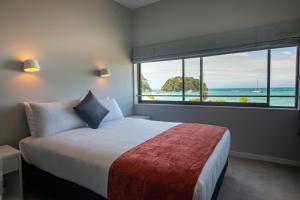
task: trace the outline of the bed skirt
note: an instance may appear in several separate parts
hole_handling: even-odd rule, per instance
[[[67,199],[78,200],[104,200],[107,199],[98,194],[88,189],[78,185],[72,182],[59,178],[44,171],[32,165],[27,163],[26,161],[22,160],[23,176],[24,182],[23,180],[24,185],[25,197],[32,194],[35,195],[39,195],[48,197],[52,199],[63,200]],[[214,190],[211,200],[217,200],[218,194],[224,178],[228,164],[228,159],[219,177]]]

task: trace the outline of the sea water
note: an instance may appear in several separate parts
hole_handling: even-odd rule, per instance
[[[225,95],[225,96],[230,95],[237,96],[239,97],[208,97],[204,100],[207,102],[221,102],[236,103],[240,102],[249,103],[267,103],[267,98],[263,96],[267,96],[267,89],[265,88],[260,89],[254,88],[213,88],[208,90],[208,96],[216,96],[216,95],[220,96]],[[176,95],[182,95],[182,92],[166,92],[158,90],[154,90],[151,92],[143,92],[143,94],[148,96],[143,96],[143,100],[150,100],[171,101],[182,101],[182,97]],[[291,107],[295,106],[295,97],[270,97],[270,105],[272,106]],[[270,96],[295,96],[296,92],[295,88],[285,87],[287,88],[270,88]],[[185,101],[199,101],[199,91],[185,91]],[[154,96],[156,95],[167,95],[165,96]],[[245,97],[250,96],[252,97]]]

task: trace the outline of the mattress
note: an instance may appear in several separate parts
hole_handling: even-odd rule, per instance
[[[40,138],[28,137],[20,141],[20,149],[25,161],[53,175],[78,184],[91,190],[99,194],[104,197],[107,197],[108,177],[109,169],[112,163],[122,154],[132,148],[179,124],[180,123],[155,121],[142,119],[126,118],[122,119],[103,123],[99,129],[81,128],[67,131],[47,137]],[[193,200],[209,200],[213,193],[217,181],[228,158],[230,145],[230,133],[228,130],[221,139],[206,163],[200,174],[194,190]]]

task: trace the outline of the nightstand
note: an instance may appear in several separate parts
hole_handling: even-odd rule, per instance
[[[3,200],[10,199],[16,200],[23,199],[23,190],[22,177],[21,156],[20,151],[8,145],[2,145],[4,146],[0,146],[0,173],[2,170],[2,174],[0,174],[2,183],[3,188],[0,189],[1,194],[0,194],[3,198]]]
[[[133,118],[146,119],[150,120],[152,118],[150,116],[136,115],[132,115],[130,116],[129,117],[129,118]]]

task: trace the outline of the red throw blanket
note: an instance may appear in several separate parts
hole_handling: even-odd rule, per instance
[[[124,153],[117,159],[113,163],[110,167],[108,185],[108,200],[114,200],[179,200],[192,199],[195,185],[202,169],[226,130],[226,128],[217,126],[198,124],[180,124],[137,146]]]

